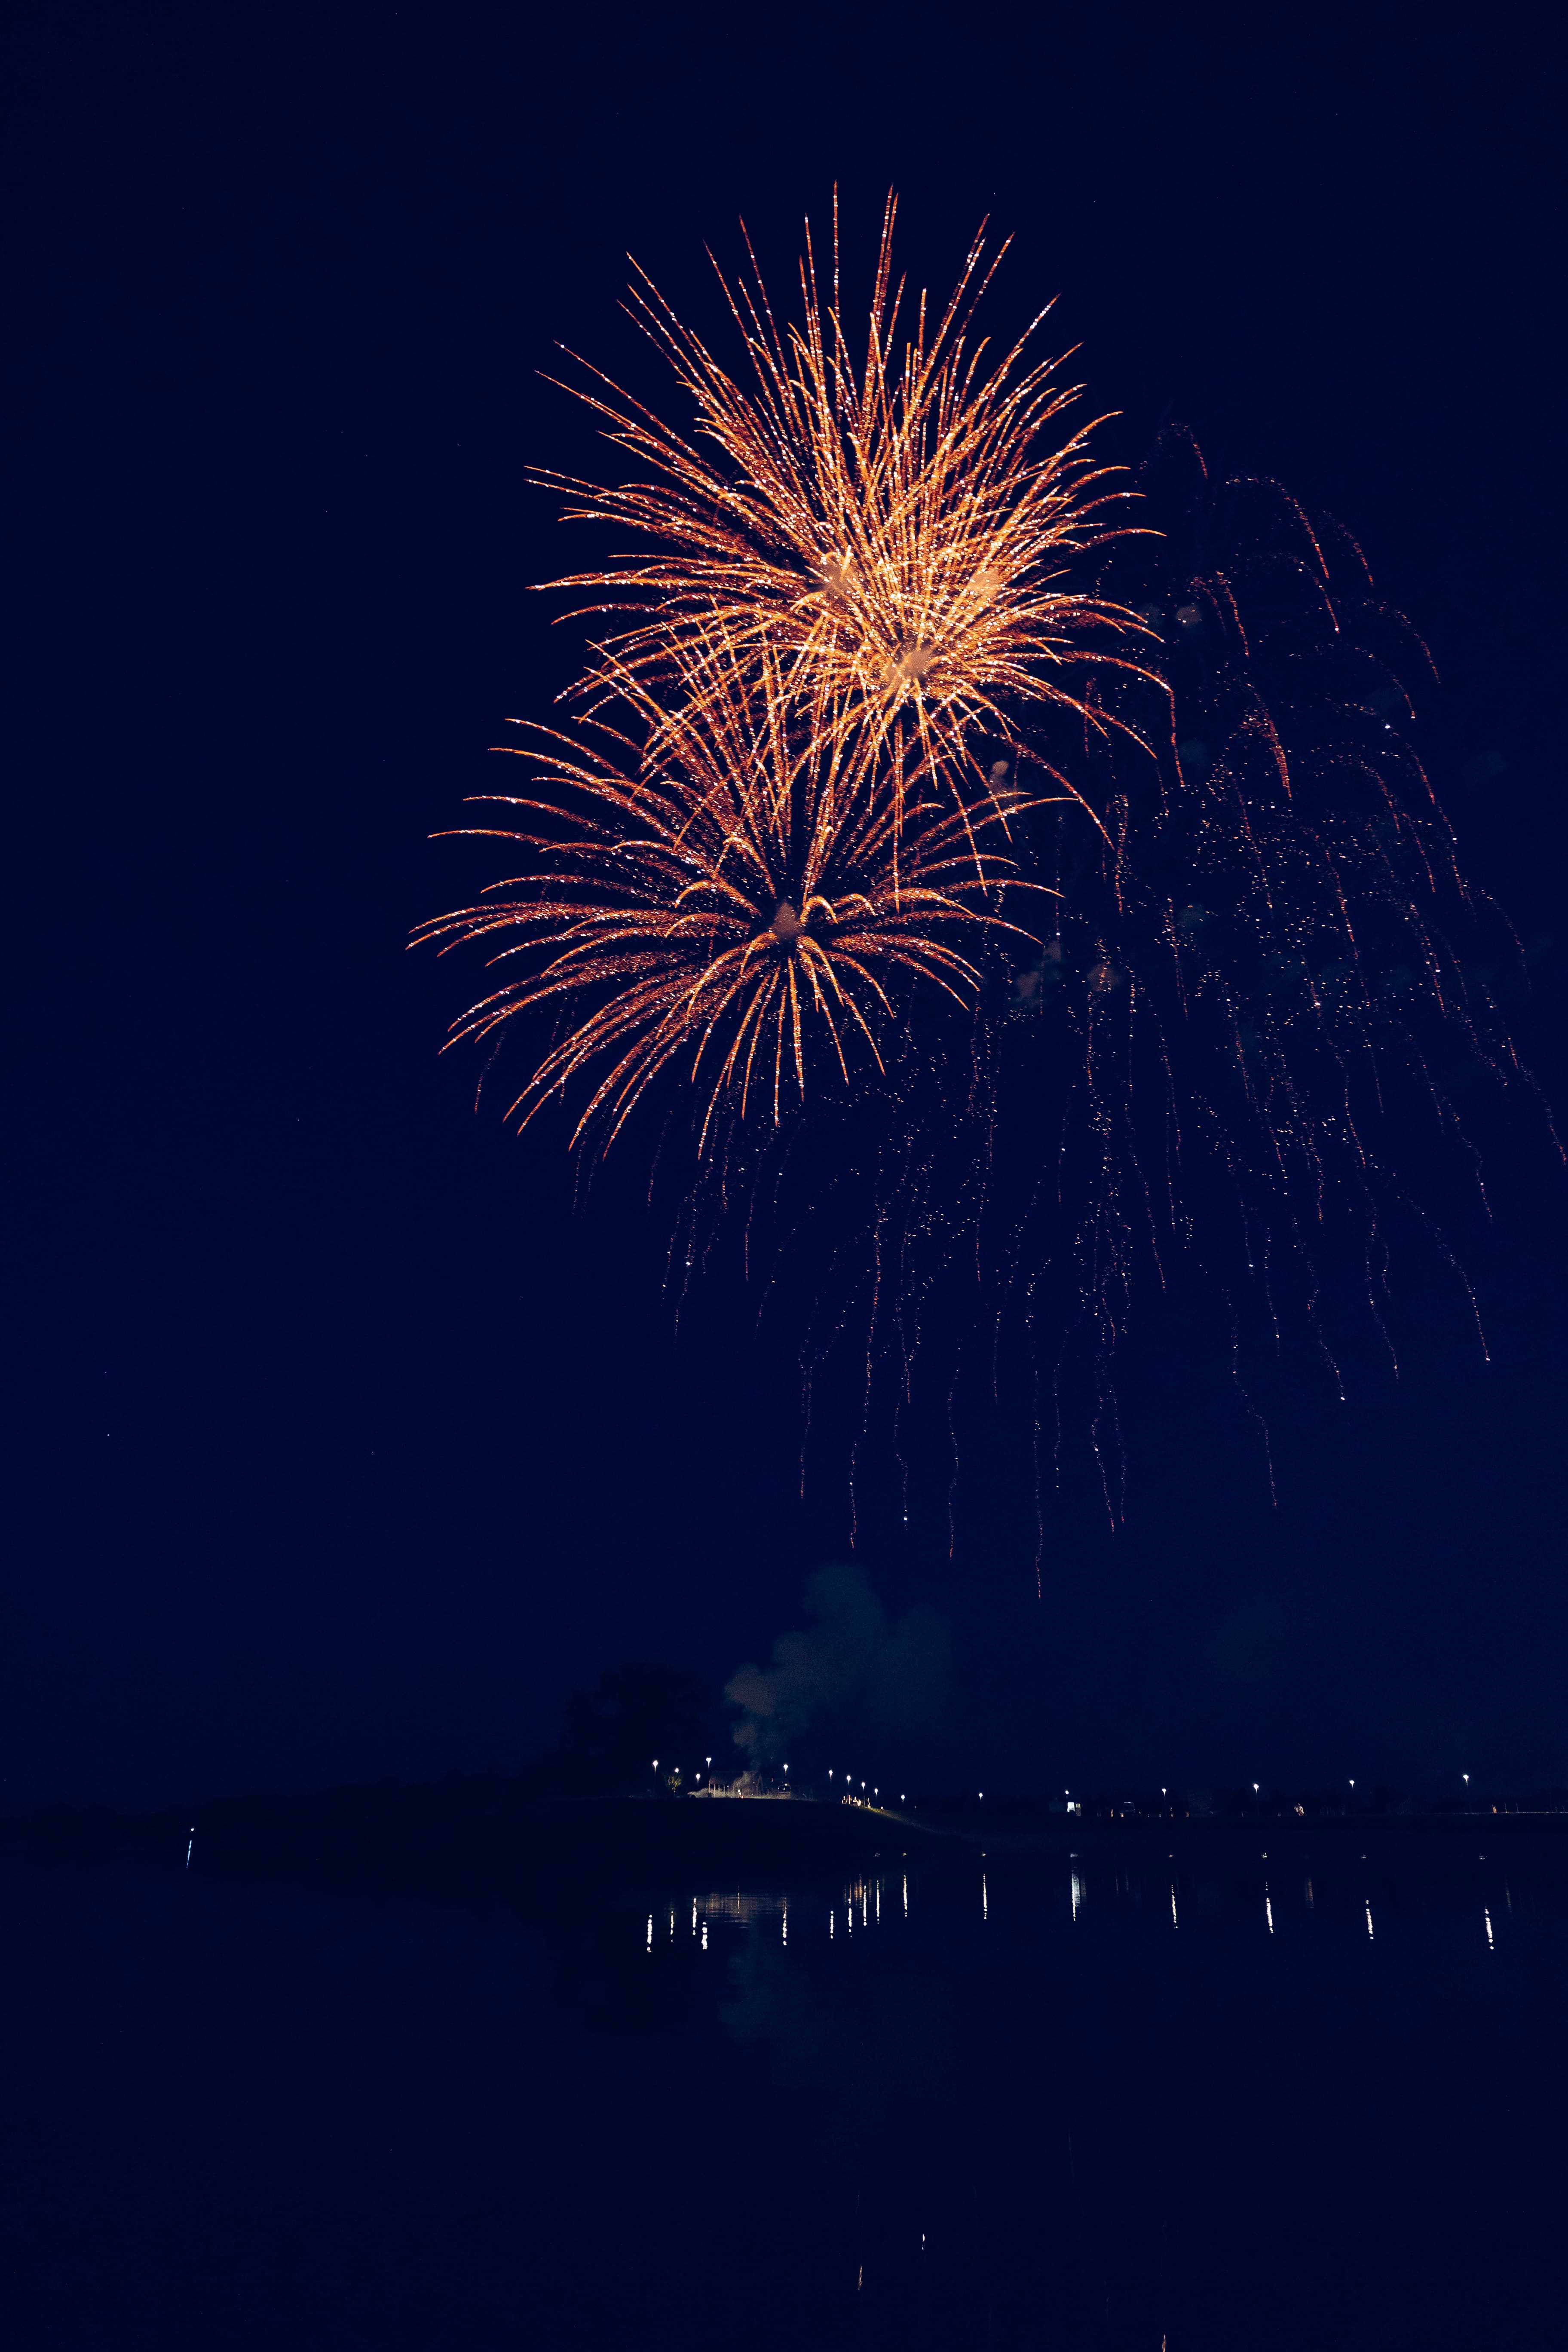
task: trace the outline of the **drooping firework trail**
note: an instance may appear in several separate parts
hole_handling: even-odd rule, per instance
[[[927,1358],[928,1432],[950,1414],[954,1360],[967,1349],[973,1381],[994,1384],[1006,1354],[1043,1392],[1036,1433],[1049,1464],[1069,1421],[1098,1461],[1111,1516],[1120,1516],[1122,1471],[1112,1363],[1139,1294],[1161,1287],[1178,1260],[1201,1267],[1223,1306],[1235,1375],[1253,1400],[1285,1347],[1308,1346],[1330,1393],[1345,1394],[1339,1357],[1363,1327],[1392,1358],[1386,1282],[1389,1251],[1424,1245],[1443,1271],[1461,1328],[1485,1345],[1451,1230],[1485,1211],[1482,1151],[1524,1121],[1550,1147],[1550,1127],[1510,1040],[1504,1000],[1520,960],[1508,923],[1460,872],[1451,835],[1409,740],[1413,694],[1432,679],[1428,656],[1405,618],[1377,599],[1359,548],[1269,482],[1210,482],[1191,436],[1169,432],[1140,478],[1154,533],[1110,550],[1096,583],[1135,605],[1160,638],[1159,682],[1118,671],[1084,679],[1083,700],[1111,703],[1123,724],[1047,740],[1047,756],[1075,766],[1101,824],[1058,809],[1025,820],[1019,863],[1059,887],[1043,951],[987,994],[963,1031],[936,1020],[913,1035],[887,1108],[886,1146],[862,1137],[862,1217],[877,1238],[870,1263],[898,1267],[896,1311],[871,1308],[865,1277],[853,1319],[864,1329],[880,1314],[894,1419],[909,1414],[920,1359]],[[828,1355],[856,1269],[847,1253],[817,1355]]]
[[[808,1389],[837,1361],[858,1366],[862,1444],[884,1384],[891,1445],[905,1464],[921,1412],[952,1435],[956,1382],[990,1380],[1010,1347],[1028,1360],[1037,1483],[1068,1438],[1086,1443],[1116,1518],[1123,1477],[1113,1363],[1142,1281],[1162,1284],[1174,1257],[1200,1265],[1225,1303],[1238,1381],[1296,1324],[1334,1382],[1345,1266],[1377,1328],[1391,1229],[1422,1229],[1461,1275],[1441,1232],[1454,1168],[1479,1184],[1478,1122],[1528,1091],[1495,984],[1514,950],[1506,924],[1468,886],[1407,730],[1428,658],[1407,622],[1377,601],[1359,548],[1270,484],[1211,481],[1191,436],[1170,430],[1135,478],[1100,463],[1052,363],[1030,357],[1039,320],[994,360],[973,320],[994,268],[977,237],[941,311],[895,279],[889,203],[862,343],[845,326],[837,211],[826,287],[807,237],[797,318],[780,325],[758,270],[720,287],[746,364],[732,373],[640,276],[628,302],[698,420],[684,436],[594,370],[578,387],[637,478],[609,488],[544,473],[571,516],[644,543],[556,583],[596,625],[565,728],[524,730],[525,787],[481,833],[518,850],[519,870],[416,936],[489,950],[495,985],[453,1025],[453,1039],[517,1034],[532,1057],[512,1108],[522,1123],[561,1099],[576,1146],[602,1152],[641,1110],[690,1129],[678,1263],[700,1260],[732,1217],[793,1277],[768,1294],[816,1302],[794,1328]]]

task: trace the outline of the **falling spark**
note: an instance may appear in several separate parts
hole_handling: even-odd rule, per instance
[[[1451,835],[1410,742],[1358,715],[1358,696],[1404,693],[1401,667],[1418,684],[1428,657],[1401,617],[1368,598],[1364,569],[1345,535],[1313,534],[1289,496],[1268,484],[1207,485],[1193,451],[1190,478],[1150,473],[1150,512],[1166,532],[1108,549],[1105,582],[1160,619],[1163,688],[1108,672],[1100,701],[1125,729],[1040,739],[1041,763],[1078,776],[1102,824],[1064,806],[1014,830],[1020,875],[1058,887],[1055,934],[981,1013],[905,1052],[882,1133],[858,1129],[865,1285],[847,1303],[841,1248],[822,1287],[822,1363],[853,1317],[864,1330],[867,1401],[876,1378],[900,1438],[919,1408],[940,1444],[963,1361],[990,1369],[1020,1339],[1055,1431],[1035,1405],[1031,1460],[1061,1459],[1067,1433],[1087,1444],[1112,1519],[1123,1507],[1114,1361],[1140,1281],[1166,1286],[1173,1257],[1186,1257],[1215,1286],[1233,1334],[1233,1371],[1270,1474],[1264,1401],[1289,1317],[1338,1396],[1346,1391],[1327,1334],[1357,1328],[1392,1358],[1388,1253],[1395,1221],[1430,1243],[1472,1328],[1474,1304],[1447,1223],[1471,1205],[1484,1220],[1480,1142],[1533,1091],[1508,1034],[1502,978],[1519,961],[1507,924],[1459,873]],[[803,1201],[779,1212],[779,1234],[809,1230]],[[923,1365],[927,1402],[911,1400],[911,1374]],[[920,1366],[901,1335],[919,1329]]]

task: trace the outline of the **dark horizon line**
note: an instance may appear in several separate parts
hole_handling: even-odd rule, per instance
[[[550,1783],[539,1769],[556,1760],[549,1757],[510,1772],[496,1765],[409,1780],[395,1774],[328,1783],[306,1791],[249,1789],[199,1800],[126,1810],[101,1800],[51,1800],[21,1813],[0,1813],[0,1833],[71,1824],[140,1825],[253,1806],[302,1809],[333,1800],[509,1790],[527,1804],[561,1805],[636,1801],[684,1802],[712,1796],[737,1802],[792,1802],[828,1811],[845,1807],[892,1819],[921,1816],[945,1823],[1042,1815],[1067,1827],[1134,1821],[1171,1827],[1270,1821],[1310,1824],[1340,1819],[1365,1822],[1500,1820],[1568,1815],[1568,1788],[1554,1784],[1520,1791],[1490,1790],[1456,1799],[1375,1783],[1366,1796],[1332,1788],[1256,1789],[1251,1782],[1139,1792],[1121,1784],[1072,1797],[1017,1790],[1005,1794],[964,1787],[946,1795],[922,1791],[893,1800],[826,1790],[808,1776],[795,1781],[742,1771],[733,1780],[690,1788]],[[765,1782],[748,1790],[737,1785],[744,1778]]]

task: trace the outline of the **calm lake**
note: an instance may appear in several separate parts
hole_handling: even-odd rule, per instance
[[[533,1913],[329,1894],[128,1864],[0,1865],[4,2070],[0,2190],[8,2342],[19,2347],[1117,2347],[1200,2352],[1233,2347],[1561,2347],[1566,2338],[1568,1861],[1556,1843],[1477,1832],[1429,1847],[1347,1837],[1269,1853],[1262,1841],[1072,1843],[1024,1858],[973,1849],[807,1886],[581,1892]]]

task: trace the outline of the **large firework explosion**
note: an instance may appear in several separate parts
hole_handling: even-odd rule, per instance
[[[632,291],[631,314],[665,358],[696,417],[683,436],[598,373],[578,395],[606,420],[608,439],[653,478],[609,488],[543,472],[537,478],[567,495],[566,517],[631,530],[654,549],[552,583],[596,594],[571,618],[629,612],[634,617],[613,639],[613,675],[591,666],[583,692],[613,691],[627,669],[685,698],[691,676],[670,671],[681,649],[720,643],[742,664],[768,657],[818,734],[855,734],[878,749],[900,793],[905,775],[939,779],[965,797],[984,782],[976,754],[1011,744],[1019,720],[1042,707],[1091,717],[1072,685],[1091,648],[1105,667],[1108,637],[1144,643],[1142,617],[1073,576],[1086,556],[1127,533],[1126,488],[1090,452],[1095,423],[1065,424],[1081,392],[1058,382],[1058,362],[1028,357],[1039,318],[997,359],[973,335],[973,310],[1006,247],[986,267],[983,233],[973,242],[952,297],[934,319],[893,275],[891,199],[883,223],[862,356],[858,359],[841,311],[837,210],[833,218],[830,296],[820,288],[808,230],[800,273],[801,317],[781,330],[749,246],[751,277],[721,284],[749,365],[745,383],[727,370],[644,278]]]
[[[744,390],[645,284],[633,307],[698,410],[695,439],[684,439],[607,383],[585,397],[654,479],[616,488],[566,482],[574,516],[635,528],[655,551],[556,585],[591,586],[633,623],[592,649],[575,694],[586,715],[574,733],[532,730],[529,830],[480,827],[526,851],[526,870],[416,934],[449,945],[480,939],[516,971],[454,1024],[454,1037],[481,1038],[526,1013],[553,1013],[556,1024],[513,1108],[525,1121],[546,1099],[581,1088],[574,1140],[606,1149],[661,1072],[673,1065],[694,1087],[699,1158],[725,1155],[748,1116],[773,1131],[806,1097],[811,1066],[848,1088],[862,1067],[883,1073],[881,1048],[921,987],[973,1006],[987,970],[1004,970],[1009,836],[1032,810],[1077,789],[1037,757],[1039,790],[1023,787],[1010,710],[1059,709],[1093,732],[1122,724],[1062,683],[1092,655],[1105,675],[1145,676],[1116,646],[1152,638],[1139,614],[1068,583],[1063,566],[1110,544],[1127,527],[1100,513],[1115,496],[1061,415],[1074,397],[1017,342],[994,365],[968,332],[984,277],[979,240],[934,327],[922,295],[903,334],[904,289],[892,282],[892,205],[884,218],[863,363],[852,362],[839,308],[837,214],[831,302],[820,300],[809,244],[801,276],[805,321],[780,333],[759,275],[727,293],[752,373]]]
[[[1468,1292],[1443,1233],[1457,1169],[1475,1190],[1486,1106],[1521,1092],[1497,986],[1512,952],[1507,928],[1467,887],[1407,729],[1429,661],[1407,624],[1375,600],[1359,550],[1268,483],[1210,483],[1191,437],[1170,432],[1131,488],[1110,490],[1049,366],[973,341],[973,306],[988,281],[978,242],[936,323],[893,282],[888,209],[860,362],[842,324],[836,216],[829,300],[806,248],[800,321],[779,329],[758,275],[725,292],[751,372],[744,388],[643,282],[633,307],[697,412],[689,440],[601,378],[587,397],[645,477],[616,489],[554,478],[576,517],[634,530],[652,548],[566,580],[626,624],[592,650],[575,693],[587,713],[572,732],[532,731],[523,821],[479,828],[521,848],[523,870],[420,936],[487,944],[508,969],[453,1035],[547,1021],[515,1110],[572,1097],[575,1142],[604,1148],[650,1094],[689,1112],[701,1180],[686,1189],[681,1263],[699,1262],[739,1201],[752,1263],[759,1235],[795,1275],[771,1295],[818,1302],[798,1331],[808,1386],[836,1357],[859,1383],[863,1431],[882,1392],[905,1455],[924,1387],[949,1424],[966,1365],[988,1381],[1022,1332],[1038,1456],[1061,1450],[1063,1392],[1077,1393],[1113,1515],[1121,1475],[1112,1364],[1139,1287],[1186,1259],[1217,1285],[1243,1381],[1288,1325],[1308,1333],[1333,1382],[1345,1296],[1384,1337],[1384,1255],[1400,1222],[1423,1229]]]

